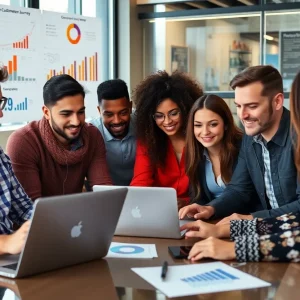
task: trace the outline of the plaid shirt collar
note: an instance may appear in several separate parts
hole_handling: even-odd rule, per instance
[[[254,142],[261,144],[263,144],[265,147],[267,143],[266,141],[261,134],[259,134],[254,136],[253,137]]]

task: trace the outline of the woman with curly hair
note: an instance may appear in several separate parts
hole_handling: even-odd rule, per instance
[[[179,208],[189,203],[189,181],[185,171],[185,161],[184,154],[186,127],[189,111],[194,103],[203,93],[201,86],[194,80],[185,73],[175,72],[170,75],[165,71],[161,71],[149,76],[138,85],[133,94],[133,101],[136,106],[136,129],[137,141],[136,160],[134,170],[134,176],[131,182],[131,186],[144,186],[171,187],[175,189],[177,194]]]

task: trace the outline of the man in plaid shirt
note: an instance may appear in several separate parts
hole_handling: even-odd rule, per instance
[[[14,174],[9,157],[4,152],[0,146],[0,254],[6,254],[4,253],[15,254],[20,253],[24,245],[28,232],[30,224],[28,220],[30,219],[32,211],[32,203]],[[8,99],[2,96],[1,86],[0,88],[0,119],[3,115],[3,110]],[[0,82],[7,80],[7,71],[4,67],[0,67]],[[15,232],[13,232],[13,222],[22,226]]]

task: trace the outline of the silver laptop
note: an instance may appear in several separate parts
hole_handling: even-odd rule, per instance
[[[184,220],[180,221],[178,217],[177,198],[175,189],[171,188],[145,187],[128,187],[128,192],[126,198],[116,230],[115,235],[166,238],[171,238],[178,239],[182,238],[185,232],[180,232],[180,226],[188,221]],[[123,188],[119,186],[103,186],[93,185],[93,191],[102,191]]]
[[[0,256],[0,275],[14,278],[31,275],[104,257],[107,253],[127,194],[127,188],[93,193],[84,193],[69,195],[44,198],[35,201],[34,209],[30,228],[24,248],[19,257],[15,256]]]

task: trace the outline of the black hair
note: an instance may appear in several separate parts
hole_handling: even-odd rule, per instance
[[[103,99],[108,100],[114,100],[119,99],[125,97],[129,102],[129,96],[128,89],[126,84],[123,80],[119,79],[114,79],[112,80],[108,80],[103,82],[99,85],[97,89],[98,101],[99,105],[100,105]]]
[[[154,114],[158,105],[166,99],[170,98],[173,102],[177,104],[180,110],[182,121],[182,134],[185,134],[188,116],[190,110],[194,103],[203,93],[201,85],[188,74],[176,71],[169,75],[166,71],[159,71],[145,78],[136,88],[133,93],[133,101],[136,106],[136,135],[138,140],[147,148],[152,167],[163,167],[167,154],[167,149],[168,137],[156,124],[153,118],[153,114]]]
[[[61,74],[63,75],[59,75],[51,77],[45,84],[43,88],[43,92],[44,104],[46,106],[54,106],[57,102],[58,101],[67,96],[72,96],[79,95],[79,94],[83,96],[84,99],[85,95],[85,92],[83,86],[71,76],[66,74]]]

